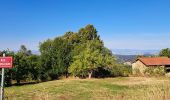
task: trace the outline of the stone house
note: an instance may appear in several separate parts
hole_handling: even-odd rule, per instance
[[[132,65],[132,70],[133,74],[136,74],[136,70],[135,72],[136,68],[139,72],[140,70],[140,73],[144,74],[145,69],[149,67],[153,67],[154,68],[159,67],[163,67],[165,72],[165,73],[169,73],[170,71],[170,58],[166,57],[140,57],[142,58],[138,58]]]

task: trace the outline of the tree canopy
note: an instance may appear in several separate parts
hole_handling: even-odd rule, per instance
[[[53,40],[48,40],[42,43],[41,42],[40,48],[42,64],[43,69],[44,68],[48,67],[49,71],[53,70],[54,73],[59,75],[62,74],[68,75],[70,73],[76,76],[85,76],[88,74],[90,79],[93,72],[94,71],[98,69],[96,68],[102,67],[106,67],[110,65],[115,62],[114,56],[112,54],[107,48],[105,48],[103,43],[100,37],[97,33],[97,31],[94,27],[93,25],[88,25],[84,28],[82,28],[77,32],[79,33],[70,32],[66,32],[63,36],[57,37]]]

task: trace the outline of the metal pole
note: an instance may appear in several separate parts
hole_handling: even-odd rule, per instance
[[[4,98],[4,68],[2,68],[1,81],[1,91],[0,100],[3,100]],[[5,53],[4,52],[3,57],[5,57]]]

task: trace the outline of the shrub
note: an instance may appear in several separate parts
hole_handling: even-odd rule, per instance
[[[99,67],[99,68],[95,70],[93,76],[96,78],[102,78],[111,77],[111,70],[112,69],[108,68]]]
[[[154,75],[154,68],[150,67],[149,67],[144,70],[144,74],[150,76]]]
[[[155,74],[160,75],[165,75],[165,71],[163,67],[158,67],[154,70]]]
[[[162,67],[156,66],[158,67],[149,67],[145,69],[144,74],[150,76],[160,76],[165,75],[165,72],[163,67]]]
[[[117,76],[126,76],[124,77],[128,76],[130,76],[128,75],[132,73],[132,69],[131,66],[124,65],[120,64],[117,64],[119,65],[115,65],[112,69],[111,72],[112,76],[116,77]]]
[[[133,71],[133,75],[136,76],[143,76],[141,72],[138,68],[134,68]]]

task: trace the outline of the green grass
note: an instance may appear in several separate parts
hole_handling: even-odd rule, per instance
[[[170,98],[169,93],[170,95],[170,79],[166,78],[152,78],[132,77],[129,77],[125,78],[117,78],[97,79],[81,79],[83,80],[77,79],[66,79],[47,82],[36,84],[30,85],[18,86],[6,87],[5,90],[5,99],[8,100],[114,100],[112,99],[121,100],[169,100]]]

